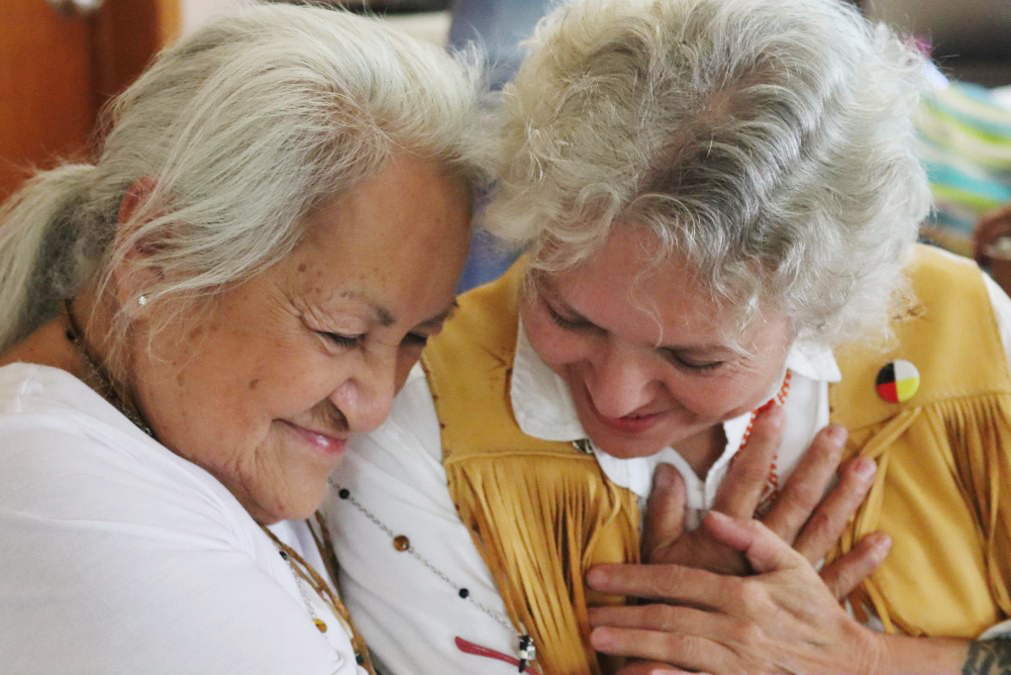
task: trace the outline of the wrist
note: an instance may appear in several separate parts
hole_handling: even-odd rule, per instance
[[[860,672],[875,673],[901,673],[922,672],[943,673],[961,673],[967,657],[969,641],[947,638],[913,637],[902,635],[877,633],[873,632],[872,645],[873,659],[867,665],[869,669]]]

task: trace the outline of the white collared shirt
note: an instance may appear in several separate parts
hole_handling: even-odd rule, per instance
[[[354,439],[334,475],[334,482],[347,490],[369,515],[331,491],[322,508],[332,530],[341,565],[341,590],[357,624],[384,672],[400,675],[412,673],[516,673],[516,666],[491,658],[464,653],[457,645],[458,638],[507,655],[516,654],[516,639],[490,574],[451,501],[441,460],[440,427],[423,369],[416,365],[396,400],[388,420],[375,432]],[[788,476],[818,430],[828,424],[828,385],[841,377],[831,350],[822,345],[796,344],[790,350],[785,365],[793,374],[785,405],[786,418],[778,462],[781,478]],[[526,434],[547,440],[572,441],[586,438],[565,384],[534,352],[520,327],[510,393],[516,421]],[[646,498],[654,467],[664,461],[678,468],[687,486],[688,525],[693,526],[712,503],[732,457],[738,451],[751,413],[723,422],[727,446],[704,478],[699,478],[675,450],[669,447],[649,458],[618,459],[594,449],[599,464],[612,481]],[[989,277],[984,276],[1006,353],[1011,353],[1011,301]],[[385,529],[408,537],[418,556],[395,550]],[[468,589],[468,599],[460,598],[458,588]]]

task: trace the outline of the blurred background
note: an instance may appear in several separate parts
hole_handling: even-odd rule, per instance
[[[87,157],[99,110],[108,99],[128,84],[159,49],[218,14],[232,12],[257,0],[0,0],[0,201],[12,192],[34,168],[47,168],[60,158]],[[860,9],[872,18],[888,22],[917,39],[937,63],[937,95],[925,102],[918,121],[924,146],[924,156],[939,206],[924,227],[924,237],[959,253],[967,254],[973,220],[980,214],[1011,199],[1011,53],[1011,0],[860,0]],[[519,44],[553,0],[348,0],[332,3],[360,12],[377,14],[421,38],[452,47],[475,40],[485,46],[496,86],[509,79],[522,53]],[[479,238],[462,286],[466,287],[497,275],[506,261]]]

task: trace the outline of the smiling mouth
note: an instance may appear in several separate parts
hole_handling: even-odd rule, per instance
[[[662,416],[660,413],[640,414],[631,414],[617,418],[604,416],[595,410],[597,418],[601,421],[603,425],[615,431],[626,434],[637,434],[647,431],[657,424]]]
[[[338,437],[323,433],[288,422],[282,422],[301,439],[306,443],[312,446],[319,452],[325,456],[332,457],[338,456],[343,453],[348,441],[347,437]]]

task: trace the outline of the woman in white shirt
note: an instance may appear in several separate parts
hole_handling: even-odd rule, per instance
[[[476,123],[480,88],[475,68],[372,19],[320,8],[265,5],[217,20],[165,51],[113,104],[96,160],[39,173],[0,212],[0,512],[0,671],[11,673],[248,673],[351,674],[372,671],[367,652],[335,590],[335,569],[325,532],[312,515],[351,435],[377,427],[423,346],[447,316],[468,244],[470,195],[486,166]]]

